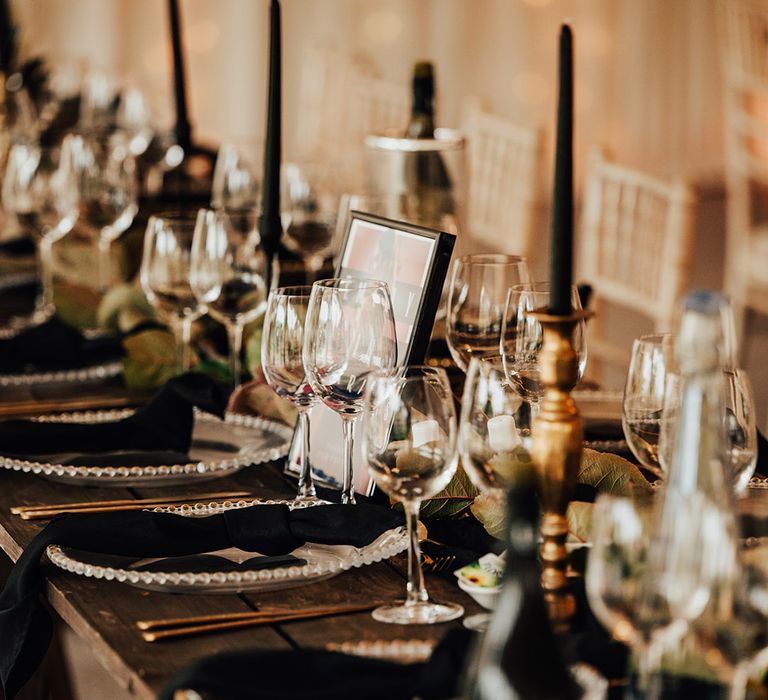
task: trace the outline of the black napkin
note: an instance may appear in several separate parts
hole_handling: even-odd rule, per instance
[[[0,255],[8,257],[29,257],[36,255],[36,246],[34,240],[30,237],[24,236],[20,236],[0,242]]]
[[[758,441],[757,446],[757,457],[756,472],[759,476],[768,477],[768,440],[758,429],[757,434]]]
[[[266,505],[234,510],[204,518],[189,518],[171,514],[140,511],[93,514],[72,514],[56,517],[41,531],[24,551],[12,571],[0,596],[0,677],[7,699],[12,698],[35,671],[45,654],[52,634],[50,616],[40,600],[42,585],[40,559],[48,545],[55,544],[90,552],[141,557],[183,556],[234,547],[267,555],[287,554],[308,541],[321,544],[348,544],[359,547],[370,543],[385,531],[403,524],[403,513],[372,505],[354,506],[328,505],[290,511],[286,505]]]
[[[121,336],[106,336],[88,339],[78,330],[55,317],[39,325],[31,327],[10,338],[0,340],[0,373],[14,373],[21,372],[31,367],[38,371],[67,369],[84,367],[120,359],[124,353]]]
[[[220,700],[238,699],[281,700],[359,700],[409,700],[416,697],[431,700],[459,697],[462,671],[475,634],[463,629],[450,630],[426,662],[406,665],[390,661],[352,656],[333,652],[307,650],[270,652],[247,650],[221,654],[201,660],[174,676],[161,693],[158,700],[172,700],[177,689],[193,689]]]
[[[4,456],[24,457],[61,453],[101,453],[119,450],[164,450],[186,454],[190,448],[194,417],[193,407],[220,416],[224,415],[230,391],[221,383],[202,373],[188,373],[169,380],[149,404],[125,419],[115,422],[95,424],[65,423],[45,423],[23,420],[0,421],[0,450]]]

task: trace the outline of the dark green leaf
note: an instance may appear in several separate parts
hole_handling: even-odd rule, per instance
[[[636,466],[618,455],[600,452],[589,449],[582,450],[581,464],[578,479],[580,483],[591,485],[599,491],[619,495],[629,495],[640,492],[651,492],[652,488]]]
[[[452,517],[458,516],[470,507],[478,492],[460,465],[454,476],[445,489],[432,498],[423,502],[420,513],[420,519]]]

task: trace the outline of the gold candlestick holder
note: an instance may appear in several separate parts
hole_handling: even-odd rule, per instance
[[[540,551],[542,566],[541,582],[553,627],[559,633],[568,631],[575,609],[575,599],[569,591],[566,578],[567,560],[566,540],[568,532],[567,509],[574,490],[579,470],[583,436],[582,424],[575,403],[570,394],[578,380],[578,357],[573,346],[573,333],[576,325],[588,317],[590,312],[575,311],[565,316],[551,314],[544,307],[529,314],[543,327],[543,345],[539,358],[541,382],[545,389],[539,413],[533,424],[532,437],[532,456],[537,470],[542,510],[541,534],[543,540]]]

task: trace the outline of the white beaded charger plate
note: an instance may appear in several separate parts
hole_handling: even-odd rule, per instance
[[[0,455],[0,468],[40,474],[56,481],[81,485],[116,486],[163,486],[208,480],[232,474],[251,464],[273,461],[287,455],[294,430],[285,425],[259,417],[228,413],[224,419],[196,410],[189,463],[141,466],[128,464],[111,466],[78,466],[64,463],[77,456],[72,453],[28,460]],[[132,414],[133,409],[90,411],[43,416],[34,419],[42,422],[99,423],[118,421]]]
[[[233,548],[209,553],[197,560],[193,557],[155,559],[87,553],[54,545],[48,547],[47,554],[54,565],[71,573],[103,580],[114,580],[151,591],[180,593],[210,593],[225,594],[252,591],[287,589],[328,579],[344,571],[387,559],[405,550],[408,544],[406,527],[398,527],[385,532],[368,545],[359,548],[349,545],[327,545],[307,543],[292,552],[300,561],[293,565],[276,568],[249,568],[249,561],[258,561],[256,553]],[[188,512],[191,517],[222,512],[221,505],[211,505],[209,513],[202,513],[198,507],[193,514]],[[288,501],[268,501],[272,503],[294,504]],[[216,565],[224,559],[228,566]],[[188,566],[191,559],[195,563],[194,567]],[[184,510],[177,510],[180,514],[185,515]]]

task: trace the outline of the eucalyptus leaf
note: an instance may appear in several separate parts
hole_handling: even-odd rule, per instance
[[[504,496],[497,492],[489,492],[487,493],[481,493],[476,496],[470,507],[472,514],[483,526],[490,535],[498,539],[503,540],[506,535],[506,502]]]
[[[578,481],[592,486],[600,492],[608,493],[621,496],[625,496],[643,492],[647,493],[651,492],[652,488],[636,465],[617,455],[583,448]]]
[[[454,476],[445,489],[432,498],[423,502],[420,512],[420,519],[436,518],[456,517],[470,508],[478,492],[467,476],[460,464]]]
[[[97,323],[96,313],[101,299],[100,294],[94,289],[65,282],[57,282],[54,286],[54,299],[57,315],[66,323],[76,328],[82,329],[95,327]]]
[[[176,351],[175,340],[171,332],[155,329],[150,329],[126,338],[123,342],[126,352],[123,367],[124,378],[127,386],[131,389],[142,391],[150,391],[158,388],[176,374]]]

